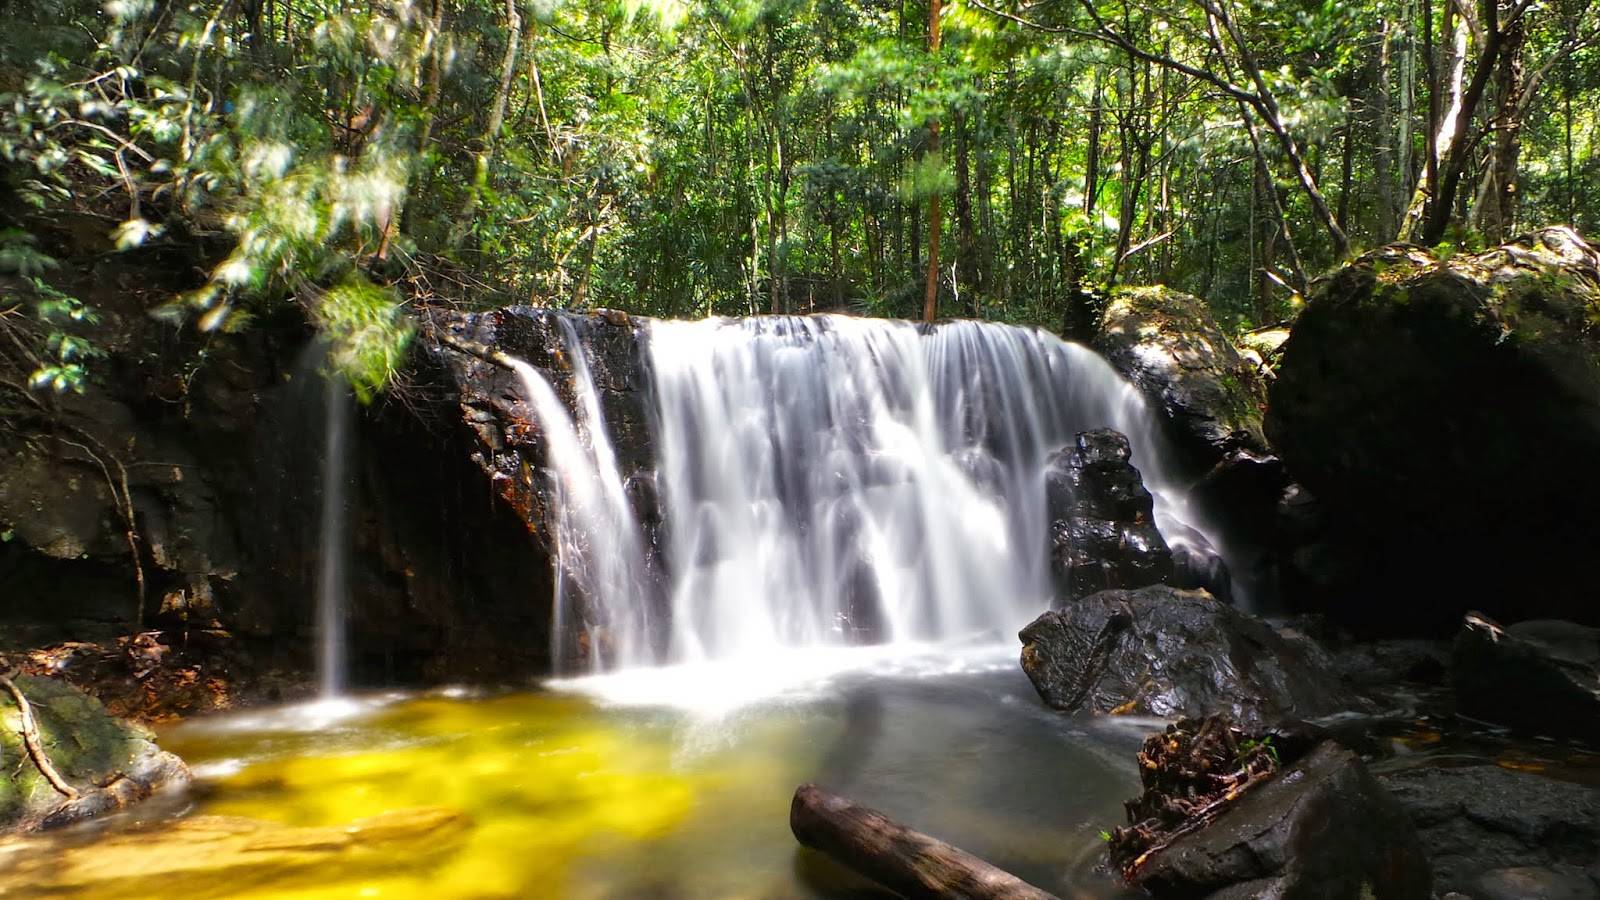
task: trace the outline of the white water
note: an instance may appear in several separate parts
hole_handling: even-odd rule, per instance
[[[1044,459],[1084,430],[1110,426],[1126,434],[1155,501],[1157,525],[1170,537],[1194,525],[1160,458],[1156,423],[1138,393],[1093,352],[1038,331],[988,323],[952,322],[924,334],[912,323],[835,316],[651,322],[647,354],[656,405],[653,435],[664,515],[667,623],[656,622],[641,532],[630,511],[581,343],[563,318],[577,407],[570,411],[537,368],[518,366],[546,438],[552,484],[558,490],[556,642],[574,626],[593,634],[587,658],[593,670],[674,664],[654,674],[715,682],[776,665],[806,675],[816,660],[860,658],[832,651],[867,637],[908,650],[931,643],[1005,641],[1050,603],[1048,538],[1043,482]]]
[[[604,635],[606,640],[593,640],[586,656],[590,669],[638,661],[645,658],[649,623],[643,540],[627,499],[583,349],[568,321],[561,319],[573,368],[573,388],[579,407],[571,412],[539,369],[518,360],[512,360],[540,423],[548,457],[546,482],[553,495],[556,591],[553,605],[552,650],[558,671],[570,668],[563,657],[567,633],[576,626],[589,635]]]
[[[344,617],[347,589],[345,564],[346,550],[346,468],[350,399],[342,378],[334,371],[325,374],[325,441],[322,468],[320,539],[320,562],[317,585],[318,652],[320,693],[324,699],[337,697],[345,688],[345,660]]]

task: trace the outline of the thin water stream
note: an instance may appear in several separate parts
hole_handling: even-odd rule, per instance
[[[345,647],[344,624],[347,589],[346,564],[348,534],[347,523],[347,469],[349,454],[348,441],[351,398],[346,382],[336,371],[324,372],[324,443],[321,476],[320,552],[317,585],[317,655],[320,695],[326,699],[338,696],[345,687]]]

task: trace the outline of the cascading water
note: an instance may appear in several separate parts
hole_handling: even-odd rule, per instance
[[[324,700],[338,696],[345,687],[345,660],[344,617],[347,589],[345,564],[346,548],[346,472],[350,398],[343,378],[334,370],[324,373],[324,417],[325,438],[321,477],[320,560],[317,585],[318,656],[320,692]]]
[[[1012,633],[1049,604],[1049,540],[1042,479],[1045,457],[1081,431],[1108,425],[1127,434],[1156,504],[1157,523],[1169,536],[1194,527],[1181,496],[1161,464],[1156,423],[1138,393],[1093,352],[1038,331],[980,322],[951,322],[926,331],[913,323],[834,316],[651,322],[646,356],[655,400],[654,442],[664,522],[667,624],[656,622],[641,532],[630,509],[581,342],[563,318],[576,410],[570,412],[537,368],[518,366],[544,430],[557,503],[558,638],[575,624],[604,634],[604,652],[591,647],[590,661],[608,667],[757,658],[781,650],[853,643],[865,637],[890,643],[998,637]]]
[[[560,320],[573,370],[573,389],[578,407],[571,412],[539,369],[519,360],[512,361],[542,427],[548,455],[547,483],[553,494],[556,580],[552,650],[558,669],[563,668],[565,637],[572,626],[581,626],[586,634],[603,632],[611,638],[609,646],[594,642],[586,656],[591,669],[643,659],[648,641],[648,581],[645,573],[643,539],[628,502],[583,347],[567,318]]]

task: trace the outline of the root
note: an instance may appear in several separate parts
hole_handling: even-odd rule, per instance
[[[21,718],[20,732],[27,753],[36,768],[55,790],[70,800],[78,799],[80,792],[67,783],[45,753],[38,732],[31,705],[11,677],[17,671],[13,668],[0,676],[0,684],[10,695],[18,707]]]
[[[100,470],[115,501],[124,526],[124,536],[127,543],[134,572],[137,604],[135,622],[135,630],[143,630],[146,612],[147,598],[146,577],[143,569],[134,507],[126,468],[119,458],[112,454],[83,430],[66,424],[65,427],[94,444],[108,457],[118,472],[115,478],[103,457],[88,445],[74,441],[60,439],[62,443],[82,451]]]
[[[1132,883],[1146,860],[1182,837],[1204,828],[1229,808],[1243,793],[1271,779],[1282,765],[1273,735],[1250,735],[1219,715],[1200,720],[1184,719],[1147,739],[1138,756],[1144,793],[1126,804],[1130,826],[1116,828],[1109,834],[1111,857],[1125,879]]]

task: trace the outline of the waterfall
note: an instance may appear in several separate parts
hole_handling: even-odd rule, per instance
[[[546,438],[551,487],[556,499],[557,639],[575,625],[605,636],[588,658],[607,667],[750,658],[781,650],[865,641],[912,642],[1008,636],[1050,604],[1049,538],[1043,486],[1044,458],[1086,429],[1109,426],[1126,433],[1156,503],[1157,524],[1171,535],[1194,525],[1162,462],[1157,423],[1137,392],[1095,353],[1040,331],[984,322],[951,322],[926,330],[912,323],[836,316],[650,321],[645,354],[655,404],[652,436],[663,519],[664,611],[645,568],[645,541],[630,509],[583,348],[569,322],[562,318],[575,402],[569,410],[537,368],[518,366]]]
[[[325,700],[338,696],[345,687],[345,659],[344,618],[347,590],[345,560],[347,535],[346,526],[347,437],[349,424],[350,398],[343,377],[330,367],[324,374],[324,442],[321,478],[320,557],[317,585],[318,661],[320,694]]]
[[[575,625],[587,636],[605,635],[606,641],[593,640],[586,655],[590,668],[598,669],[614,663],[636,663],[645,658],[648,642],[648,583],[645,575],[644,546],[626,495],[583,347],[568,319],[561,318],[561,325],[572,367],[576,409],[571,412],[539,369],[517,359],[512,361],[541,425],[548,455],[546,485],[552,496],[556,582],[552,628],[552,656],[558,670],[566,668],[565,639]]]

